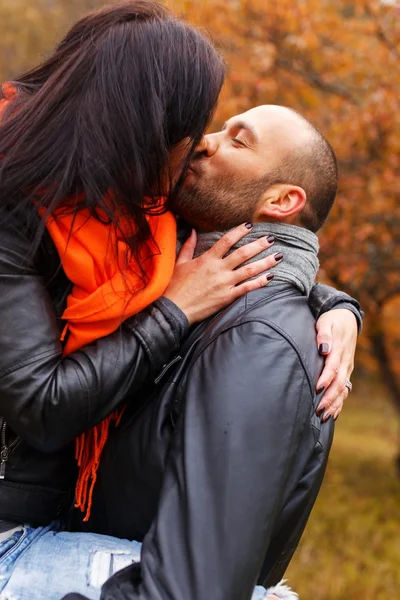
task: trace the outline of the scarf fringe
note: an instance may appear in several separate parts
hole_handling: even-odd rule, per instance
[[[75,491],[76,497],[75,507],[85,514],[83,521],[87,522],[90,517],[92,505],[94,487],[97,480],[97,472],[103,450],[108,438],[108,435],[111,425],[118,426],[124,413],[126,406],[121,408],[112,413],[100,423],[87,432],[83,433],[76,439],[75,450],[75,457],[79,468],[79,472]]]

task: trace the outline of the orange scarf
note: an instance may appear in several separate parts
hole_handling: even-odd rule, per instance
[[[116,331],[125,319],[138,313],[162,295],[170,282],[175,264],[176,250],[176,223],[172,213],[147,217],[152,236],[151,240],[140,249],[138,261],[146,273],[147,284],[143,284],[138,263],[133,258],[128,261],[128,249],[124,242],[116,239],[114,229],[90,216],[88,210],[83,210],[74,215],[53,215],[47,220],[46,225],[59,254],[65,274],[74,285],[67,299],[67,306],[61,318],[68,322],[60,339],[66,340],[63,351],[64,356]],[[107,440],[109,428],[113,421],[117,426],[124,410],[123,406],[89,431],[80,435],[76,441],[76,454],[79,470],[76,492],[76,506],[86,512],[84,520],[89,520],[93,492],[102,451]],[[0,114],[15,93],[13,86],[3,85],[4,100],[0,101]]]
[[[146,270],[147,284],[143,284],[137,264],[133,259],[127,264],[127,248],[125,243],[116,239],[112,228],[89,216],[87,211],[80,211],[76,216],[64,215],[48,219],[46,226],[59,253],[63,268],[69,280],[73,282],[73,288],[67,300],[67,305],[62,318],[68,322],[61,338],[68,334],[64,348],[65,356],[117,330],[123,320],[141,311],[162,295],[169,283],[174,269],[176,250],[176,223],[172,214],[168,212],[162,215],[147,217],[153,239],[141,248],[140,255],[140,265]],[[107,440],[109,428],[113,421],[117,426],[125,407],[111,414],[91,430],[80,435],[76,442],[76,458],[80,469],[76,489],[76,505],[82,512],[86,510],[84,521],[89,520],[93,492],[102,451]]]

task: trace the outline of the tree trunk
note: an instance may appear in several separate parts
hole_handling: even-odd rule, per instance
[[[398,414],[400,415],[400,383],[394,371],[391,366],[391,362],[385,344],[385,337],[381,327],[381,319],[378,318],[374,328],[374,332],[369,336],[380,371],[383,381],[386,385],[389,391]],[[400,477],[400,447],[395,462],[398,474]],[[375,326],[379,323],[378,327]]]
[[[393,400],[396,409],[400,416],[400,384],[393,369],[392,370],[390,359],[385,344],[385,338],[384,333],[381,331],[375,331],[370,337],[375,357],[378,362],[383,381],[389,390]]]

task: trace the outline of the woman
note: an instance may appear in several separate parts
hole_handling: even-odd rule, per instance
[[[222,60],[208,41],[195,30],[172,17],[165,8],[153,2],[137,0],[96,12],[76,23],[47,61],[3,89],[0,137],[0,412],[2,416],[0,483],[0,592],[6,584],[19,555],[32,541],[64,522],[74,494],[80,507],[87,516],[98,464],[110,424],[117,424],[126,398],[155,377],[187,331],[188,325],[209,316],[246,292],[267,283],[271,276],[264,273],[277,262],[273,258],[257,261],[257,272],[264,274],[249,282],[240,264],[272,243],[266,240],[247,245],[246,253],[232,255],[228,264],[223,258],[230,246],[247,233],[251,224],[243,225],[213,247],[202,259],[191,260],[196,237],[192,235],[175,266],[176,224],[168,210],[168,201],[177,191],[193,152],[212,116],[225,74]],[[330,393],[338,399],[328,410],[339,410],[345,393],[335,394],[335,382]],[[19,529],[28,523],[29,535],[20,536]],[[334,378],[326,372],[322,377],[328,386]],[[76,468],[73,441],[75,437],[79,475]],[[342,368],[349,370],[349,357]]]

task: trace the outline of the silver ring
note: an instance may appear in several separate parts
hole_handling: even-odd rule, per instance
[[[347,387],[350,393],[352,390],[352,388],[353,386],[350,380],[346,380],[345,385],[345,387]]]

